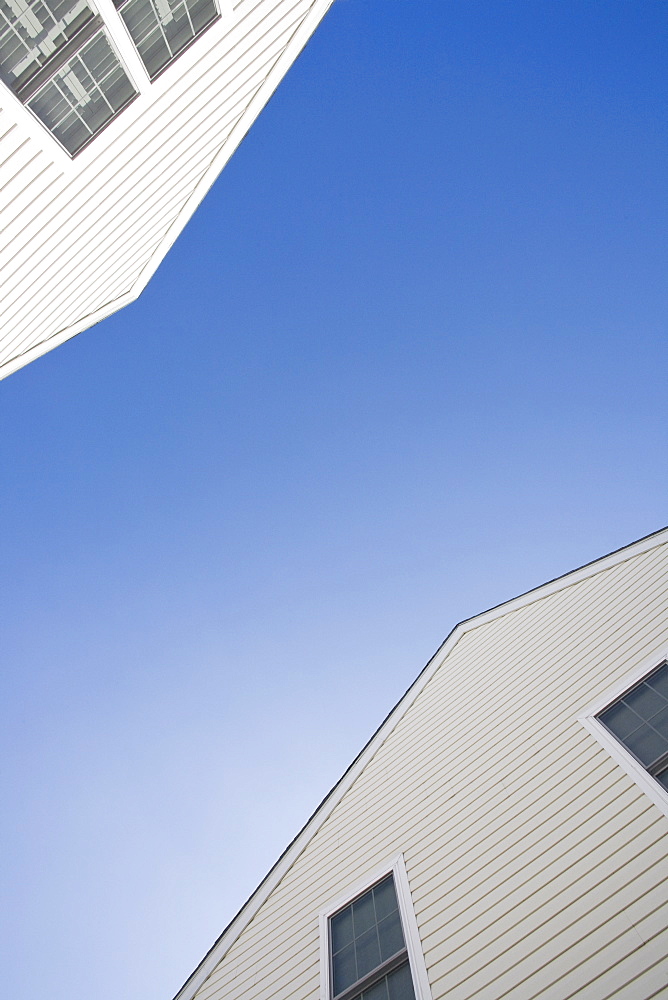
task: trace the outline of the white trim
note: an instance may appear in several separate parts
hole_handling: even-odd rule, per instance
[[[22,129],[26,131],[47,156],[52,157],[54,163],[63,168],[63,172],[68,176],[76,175],[87,158],[85,154],[92,142],[96,142],[96,155],[100,148],[99,139],[122,115],[126,124],[130,116],[126,114],[149,91],[150,81],[137,52],[124,29],[112,0],[87,0],[90,10],[101,17],[102,23],[98,30],[102,30],[134,89],[136,94],[131,103],[117,113],[97,134],[92,136],[83,150],[72,156],[48,127],[29,106],[28,99],[24,102],[16,95],[8,84],[3,83],[4,91],[11,97],[11,111],[19,113],[14,122]],[[132,113],[136,116],[139,111],[135,107]],[[3,110],[9,110],[3,103]]]
[[[426,964],[413,904],[404,856],[400,853],[394,870],[398,899],[416,998],[416,1000],[433,1000],[429,982]]]
[[[401,920],[416,1000],[432,1000],[426,967],[413,906],[403,853],[384,864],[376,867],[361,880],[350,886],[347,891],[328,903],[319,913],[320,949],[320,1000],[331,1000],[329,940],[329,918],[389,875],[393,875]]]
[[[94,0],[100,14],[104,21],[106,29],[122,61],[138,92],[142,94],[147,93],[150,87],[150,79],[139,54],[126,29],[124,23],[114,5],[113,0]]]
[[[136,298],[144,289],[168,252],[251,127],[327,12],[334,0],[314,0],[313,6],[308,11],[261,85],[232,129],[224,143],[213,158],[133,285],[133,293]]]
[[[12,356],[0,367],[0,380],[127,305],[139,296],[219,174],[228,161],[327,12],[333,0],[312,0],[312,4],[280,55],[181,208],[162,239],[126,292],[20,354]],[[69,156],[50,132],[6,86],[8,101],[2,106],[20,128],[25,130],[68,180],[89,167],[92,160],[105,156],[118,138],[158,97],[168,91],[177,76],[183,75],[200,60],[201,52],[199,44],[191,44],[152,84],[145,84],[146,72],[141,79],[133,71],[137,61],[125,66],[139,92],[133,102],[118,115],[74,158]],[[210,45],[227,35],[236,20],[231,0],[216,0],[222,16],[206,30]],[[126,28],[114,7],[112,28],[111,0],[102,0],[99,8],[111,39],[123,54],[127,49],[118,42]]]
[[[63,343],[97,324],[123,307],[135,301],[137,294],[133,292],[129,292],[115,299],[94,312],[83,317],[75,323],[61,331],[56,333],[22,353],[13,357],[0,366],[0,381],[31,362],[47,353],[53,348]]]
[[[481,614],[457,625],[452,631],[349,768],[327,796],[251,896],[223,932],[173,1000],[191,1000],[204,981],[208,978],[328,818],[351,786],[398,724],[463,635],[474,628],[510,613],[654,548],[668,543],[668,527],[656,532]]]
[[[596,717],[601,712],[621,697],[655,669],[668,659],[668,645],[664,644],[639,664],[635,670],[599,697],[577,719],[662,812],[668,818],[668,793],[648,772],[627,749]]]
[[[106,24],[114,26],[114,38],[119,38],[119,49],[128,54],[128,61],[137,66],[142,80],[141,93],[150,94],[152,102],[165,93],[174,85],[174,75],[169,71],[178,66],[177,76],[182,76],[200,60],[202,51],[197,51],[197,41],[206,35],[223,37],[228,34],[236,20],[231,0],[214,0],[219,16],[189,42],[188,46],[169,61],[152,82],[119,10],[115,8],[113,0],[95,0],[100,6],[101,14],[104,10]]]
[[[352,764],[315,812],[253,894],[217,940],[202,961],[176,995],[173,1000],[191,1000],[256,914],[334,810],[349,789],[397,725],[459,639],[461,626],[457,626]]]
[[[663,528],[641,539],[543,584],[536,588],[463,622],[467,630],[486,624],[500,616],[520,609],[575,584],[637,556],[644,552],[663,544],[668,544],[668,528]]]

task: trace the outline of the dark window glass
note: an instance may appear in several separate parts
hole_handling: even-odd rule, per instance
[[[416,1000],[409,966],[407,962],[401,966],[368,989],[364,990],[355,1000]]]
[[[664,663],[599,715],[598,719],[636,758],[664,787],[668,786],[668,663]]]
[[[385,961],[404,947],[404,941],[400,918],[398,910],[395,911],[382,919],[378,924],[378,932],[381,950],[381,960]]]
[[[62,66],[27,104],[72,156],[78,151],[123,108],[132,100],[136,92],[103,31],[96,35]]]
[[[413,997],[409,966],[405,964],[405,972],[392,968],[405,954],[405,945],[393,876],[391,875],[340,911],[330,921],[330,938],[333,997],[350,990],[358,981],[363,988],[356,996],[365,1000],[401,1000],[405,997]],[[391,983],[401,984],[407,974],[411,993],[406,992],[404,987],[396,985],[394,993],[387,994]],[[384,964],[394,958],[389,971]],[[378,969],[378,981],[371,975]],[[364,989],[363,980],[368,984]]]
[[[121,15],[144,63],[150,77],[154,77],[180,53],[193,39],[219,17],[214,0],[127,0],[120,9]]]
[[[0,76],[12,89],[17,90],[58,53],[95,14],[85,0],[0,0]]]

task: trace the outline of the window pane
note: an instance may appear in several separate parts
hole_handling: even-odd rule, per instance
[[[93,11],[85,0],[0,0],[0,77],[15,90],[29,79],[93,17]]]
[[[648,770],[668,752],[668,663],[664,663],[597,717]],[[664,785],[664,778],[655,774],[660,783]]]
[[[377,921],[388,915],[398,907],[395,889],[392,876],[375,887],[373,891]]]
[[[405,950],[405,945],[393,876],[392,874],[330,918],[330,940],[334,997],[364,978],[369,976],[372,985],[358,994],[355,1000],[373,1000],[377,992],[388,1000],[386,990],[391,977],[385,976],[381,968],[384,962]],[[379,975],[378,982],[374,982],[373,973]]]
[[[387,977],[388,985],[389,1000],[415,1000],[415,997],[410,969],[408,962]]]
[[[50,79],[27,104],[71,154],[75,153],[131,100],[136,92],[108,41],[103,31],[95,36]]]
[[[666,748],[668,751],[668,707],[663,707],[653,716],[649,720],[648,724],[662,736],[666,743]]]
[[[654,690],[646,684],[643,684],[623,698],[624,702],[644,720],[648,719],[654,714],[662,702],[659,702],[659,698]]]
[[[646,683],[668,701],[668,662],[648,678],[646,679]]]
[[[621,701],[599,715],[600,720],[621,740],[624,740],[627,735],[639,727],[642,721],[637,715]]]
[[[372,892],[368,892],[353,904],[353,916],[354,930],[355,938],[375,925],[375,915]]]
[[[150,76],[154,76],[184,49],[186,45],[219,16],[214,0],[130,0],[122,8],[120,12]]]
[[[405,947],[404,939],[398,910],[396,910],[378,924],[378,930],[381,952],[381,959],[383,962]]]
[[[355,1000],[415,1000],[413,985],[408,962],[407,962],[372,987],[362,992]]]
[[[628,748],[645,766],[649,766],[654,761],[658,759],[668,748],[668,740],[665,739],[648,726],[644,726],[636,733],[631,736],[625,741]]]
[[[353,938],[352,907],[349,906],[344,910],[331,919],[331,927],[332,949],[335,953],[346,945],[351,943]]]
[[[388,993],[387,978],[385,977],[378,983],[363,992],[358,1000],[388,1000]]]
[[[355,949],[353,943],[340,951],[332,957],[333,984],[333,991],[335,996],[357,981],[359,977],[357,973],[355,959]]]
[[[381,961],[377,930],[375,926],[356,939],[355,943],[358,979],[365,976],[380,964]]]

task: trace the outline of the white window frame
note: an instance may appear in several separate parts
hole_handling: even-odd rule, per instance
[[[668,645],[664,645],[649,656],[621,681],[609,689],[586,709],[577,719],[604,748],[660,810],[668,817],[668,793],[630,752],[596,717],[668,659]]]
[[[45,125],[4,81],[0,81],[0,103],[5,114],[50,157],[67,178],[75,176],[94,159],[103,156],[121,132],[143,114],[148,106],[170,89],[176,78],[186,74],[199,60],[201,54],[198,45],[190,45],[151,83],[142,61],[112,0],[89,0],[90,7],[101,16],[110,41],[120,58],[126,72],[137,92],[137,97],[101,129],[99,133],[72,157]],[[214,0],[221,16],[205,31],[213,44],[229,32],[237,19],[232,4],[233,0]]]
[[[399,854],[389,861],[370,872],[361,880],[349,886],[345,892],[330,902],[319,914],[320,940],[320,1000],[333,1000],[331,990],[331,975],[329,922],[330,918],[389,875],[393,874],[401,921],[407,950],[409,967],[413,984],[416,1000],[433,1000],[430,987],[409,885],[405,862],[403,854]]]

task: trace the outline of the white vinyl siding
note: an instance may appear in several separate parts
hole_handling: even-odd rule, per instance
[[[218,0],[222,16],[153,83],[139,81],[140,95],[72,161],[13,98],[0,114],[0,266],[3,276],[0,305],[3,322],[0,334],[0,378],[136,297],[140,292],[328,8],[331,0],[243,0],[232,8],[229,0]],[[22,162],[30,165],[26,177],[18,172]],[[3,144],[11,157],[3,163]]]
[[[343,894],[394,853],[403,852],[433,1000],[539,1000],[624,998],[646,1000],[668,987],[666,928],[668,924],[668,820],[577,720],[584,707],[668,641],[668,545],[664,542],[489,620],[467,623],[417,697],[389,734],[218,964],[193,995],[201,1000],[314,1000],[319,996],[318,915],[324,900]]]

